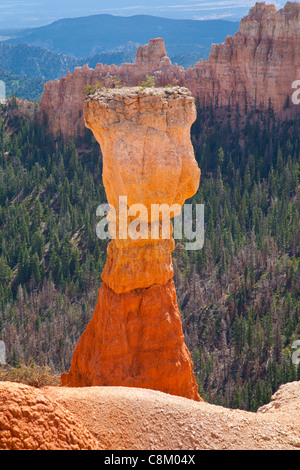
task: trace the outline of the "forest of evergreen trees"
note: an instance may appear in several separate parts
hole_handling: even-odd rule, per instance
[[[200,393],[209,402],[253,411],[266,402],[282,383],[300,379],[300,368],[291,361],[293,341],[300,339],[299,191],[300,135],[300,116],[282,123],[276,119],[271,107],[265,112],[248,112],[242,119],[238,109],[228,109],[219,118],[218,109],[198,107],[198,118],[192,128],[192,140],[197,161],[202,172],[199,190],[190,202],[205,204],[205,242],[202,250],[193,252],[184,250],[184,240],[178,241],[173,255],[176,286],[186,342],[191,352]],[[69,368],[74,348],[93,312],[105,262],[107,242],[96,238],[96,207],[106,200],[102,179],[102,160],[100,148],[88,130],[84,139],[73,142],[54,141],[37,119],[19,118],[14,109],[16,104],[11,102],[1,108],[0,127],[0,339],[5,342],[8,362],[13,365],[32,360],[41,365],[49,365],[55,373],[61,373]]]

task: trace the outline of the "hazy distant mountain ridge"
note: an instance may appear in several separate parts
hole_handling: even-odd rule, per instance
[[[63,19],[46,26],[15,32],[15,37],[0,43],[0,59],[1,79],[7,82],[7,94],[15,93],[17,97],[38,100],[42,92],[44,81],[58,79],[66,75],[68,71],[73,72],[75,67],[80,67],[87,64],[94,69],[98,63],[119,65],[123,63],[134,63],[136,51],[139,45],[147,43],[153,37],[164,37],[168,54],[173,64],[182,65],[186,68],[194,64],[202,58],[208,58],[211,43],[223,42],[227,35],[233,35],[238,28],[238,23],[220,20],[205,21],[183,20],[175,20],[144,15],[129,17],[121,17],[109,15],[96,15],[86,17],[70,19]]]
[[[211,43],[219,43],[224,41],[227,35],[233,35],[238,29],[239,23],[221,20],[198,21],[194,20],[177,20],[144,15],[140,15],[128,17],[123,17],[108,15],[94,15],[85,17],[69,19],[63,19],[42,27],[24,30],[8,42],[13,43],[26,43],[56,52],[74,56],[79,58],[92,56],[100,52],[118,50],[125,50],[133,44],[144,44],[154,37],[164,37],[168,54],[171,58],[174,53],[178,53],[178,45],[183,53],[183,51],[188,53],[195,49],[210,47]]]

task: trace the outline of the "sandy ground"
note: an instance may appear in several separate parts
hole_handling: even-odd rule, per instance
[[[53,399],[65,407],[95,435],[105,449],[110,450],[224,450],[300,450],[300,382],[293,382],[282,386],[272,398],[271,403],[259,409],[257,413],[229,409],[151,390],[122,387],[94,387],[82,388],[46,387],[41,390],[48,398]]]

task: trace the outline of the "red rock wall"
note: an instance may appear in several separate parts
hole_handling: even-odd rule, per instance
[[[152,39],[149,44],[138,49],[135,64],[123,64],[119,67],[98,64],[95,69],[90,69],[87,65],[81,68],[76,68],[73,74],[68,73],[67,77],[46,83],[39,107],[40,118],[46,120],[49,130],[55,135],[74,136],[84,134],[84,124],[82,114],[82,103],[84,96],[84,88],[86,84],[94,84],[99,81],[108,86],[108,76],[116,76],[126,85],[139,85],[147,74],[155,74],[157,86],[171,83],[189,88],[194,96],[199,98],[200,104],[218,101],[218,105],[228,105],[229,99],[232,105],[239,103],[242,111],[244,107],[246,94],[248,104],[267,107],[270,99],[275,111],[280,112],[285,106],[288,97],[292,95],[292,82],[300,77],[300,4],[296,2],[288,2],[285,7],[277,12],[275,6],[257,3],[241,21],[239,31],[232,37],[228,36],[223,44],[212,45],[209,59],[201,61],[186,70],[182,66],[172,65],[166,53],[163,38]]]

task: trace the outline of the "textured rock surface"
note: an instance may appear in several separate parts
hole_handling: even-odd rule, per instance
[[[70,372],[61,376],[62,384],[70,386],[117,385],[148,388],[200,400],[190,355],[185,345],[174,285],[171,255],[174,245],[173,239],[122,239],[117,230],[117,238],[109,243],[107,262],[102,275],[104,282],[99,292],[98,301],[93,317],[78,343],[73,356]],[[150,204],[178,204],[179,210],[184,201],[195,193],[199,185],[200,171],[196,163],[190,139],[190,127],[196,116],[194,99],[186,89],[166,89],[150,88],[142,91],[134,87],[100,91],[84,101],[84,115],[86,124],[93,132],[101,147],[103,156],[103,179],[108,201],[118,212],[119,196],[126,196],[129,209],[134,204],[143,204],[146,210],[143,216],[147,229],[151,221],[161,223],[166,219],[170,227],[169,213],[153,216]],[[127,229],[130,219],[120,225]]]
[[[250,11],[248,16],[242,19],[239,30],[232,38],[228,36],[224,44],[212,46],[209,61],[212,67],[211,74],[217,81],[214,87],[214,93],[218,98],[219,104],[227,104],[232,94],[232,102],[239,102],[242,110],[244,107],[246,94],[249,103],[263,104],[266,108],[270,98],[273,107],[277,112],[285,107],[288,95],[290,98],[292,94],[291,86],[293,81],[299,78],[300,62],[300,50],[299,46],[300,34],[300,4],[296,2],[287,2],[284,8],[276,12],[275,5],[267,5],[263,2],[255,5]]]
[[[155,285],[147,289],[137,289],[125,294],[116,294],[104,284],[99,291],[99,298],[93,317],[79,341],[73,357],[71,369],[68,375],[63,376],[62,385],[75,386],[118,385],[153,389],[198,400],[197,385],[193,375],[190,355],[185,345],[173,281],[169,281],[166,286]]]
[[[8,382],[0,382],[0,450],[101,450],[103,448],[91,432],[82,424],[81,420],[76,417],[68,410],[64,408],[53,400],[44,395],[42,391],[26,385]]]
[[[300,4],[296,2],[288,2],[283,9],[276,11],[275,5],[267,5],[263,2],[255,5],[241,22],[239,31],[232,37],[228,36],[223,44],[212,45],[209,60],[202,60],[186,70],[182,66],[172,65],[166,54],[163,38],[152,39],[149,44],[138,49],[135,64],[123,64],[119,67],[98,64],[94,70],[86,66],[75,69],[74,73],[60,80],[46,83],[39,108],[41,119],[45,119],[51,131],[56,135],[61,132],[65,136],[83,134],[84,128],[82,113],[83,90],[85,85],[101,81],[105,86],[109,86],[109,77],[116,76],[126,85],[134,86],[140,84],[147,74],[153,74],[156,78],[157,85],[161,86],[170,83],[186,87],[191,91],[194,97],[199,97],[200,104],[204,103],[217,102],[219,106],[227,106],[229,102],[234,106],[239,103],[241,112],[244,112],[246,100],[248,106],[268,106],[270,98],[276,112],[280,113],[285,108],[287,97],[291,97],[293,91],[291,87],[293,81],[299,79],[300,67]],[[290,111],[298,108],[291,106]]]
[[[300,450],[300,382],[294,382],[281,386],[279,390],[273,397],[273,401],[264,407],[264,412],[253,413],[240,410],[233,410],[205,403],[200,403],[181,397],[177,397],[156,391],[122,387],[102,387],[78,388],[52,387],[42,390],[50,399],[55,399],[63,406],[68,409],[104,444],[106,449],[137,450],[244,450]]]
[[[195,160],[194,153],[190,138],[190,128],[196,117],[194,99],[186,89],[149,88],[141,92],[139,88],[121,88],[97,93],[84,101],[84,115],[86,124],[93,132],[101,147],[103,157],[103,181],[108,201],[118,212],[119,196],[126,196],[128,208],[134,204],[142,204],[147,210],[147,214],[141,214],[141,219],[147,223],[158,221],[163,217],[151,210],[151,204],[166,204],[171,207],[174,203],[180,206],[197,191],[199,185],[200,171]],[[156,283],[163,285],[173,278],[173,269],[171,259],[171,251],[175,248],[172,238],[156,240],[150,239],[151,226],[147,227],[148,239],[133,240],[128,237],[125,241],[119,237],[111,243],[108,252],[108,260],[102,276],[107,285],[117,293],[128,292],[133,289],[148,287]]]
[[[263,406],[258,409],[258,412],[263,413],[284,413],[292,415],[294,414],[294,417],[298,417],[300,421],[300,381],[296,381],[294,382],[288,383],[281,386],[277,392],[272,396],[272,400],[270,403]]]
[[[119,450],[240,450],[300,450],[300,381],[282,385],[278,391],[273,395],[271,403],[259,409],[257,413],[228,409],[206,403],[200,403],[181,397],[177,397],[157,391],[123,387],[87,387],[83,388],[49,387],[38,389],[25,385],[8,382],[0,383],[0,450],[47,449],[51,450],[94,449]]]

